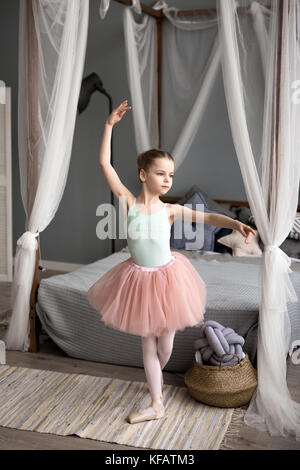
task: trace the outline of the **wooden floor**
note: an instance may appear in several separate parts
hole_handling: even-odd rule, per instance
[[[139,368],[120,366],[81,360],[69,357],[46,335],[42,334],[40,352],[35,353],[12,351],[6,351],[6,364],[14,366],[52,370],[60,372],[83,374],[102,377],[112,377],[127,380],[145,381],[144,369]],[[71,436],[64,437],[56,435],[46,434],[0,427],[0,450],[124,450],[135,450],[138,448]],[[300,442],[292,438],[272,437],[266,433],[260,432],[243,424],[238,437],[227,441],[227,448],[237,450],[300,450]],[[10,283],[0,283],[0,339],[5,334],[5,319],[10,308]],[[287,381],[292,397],[300,403],[300,366],[294,366],[288,358],[288,366]],[[165,384],[184,386],[183,374],[164,372],[164,380]],[[43,277],[56,274],[47,270],[47,274],[43,273]]]

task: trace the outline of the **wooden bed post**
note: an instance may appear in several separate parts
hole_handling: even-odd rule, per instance
[[[279,141],[280,107],[280,95],[281,73],[282,44],[283,13],[283,0],[279,0],[278,6],[279,10],[278,25],[277,50],[277,65],[276,74],[277,76],[276,89],[273,90],[273,97],[276,93],[276,110],[273,109],[273,117],[275,111],[275,131],[276,135],[275,142],[275,160],[274,162],[275,166],[276,178],[275,182],[272,183],[276,185],[276,194],[278,191],[278,167]],[[270,161],[269,186],[268,203],[268,214],[270,219],[271,209],[271,188],[273,168],[273,159],[271,156]],[[276,196],[275,205],[275,211],[277,204],[277,198]],[[273,131],[270,138],[273,140]],[[272,147],[271,151],[272,153],[274,149]]]
[[[276,110],[276,160],[275,164],[276,176],[276,194],[278,194],[278,171],[279,145],[278,147],[279,141],[279,126],[281,118],[280,115],[280,92],[281,78],[282,56],[282,50],[283,16],[284,0],[279,0],[279,19],[278,46],[277,69],[277,88],[276,93],[277,91]],[[275,212],[277,205],[277,198],[276,196],[275,207]]]
[[[26,92],[28,100],[28,145],[31,152],[32,160],[29,154],[27,156],[27,223],[31,213],[36,194],[38,182],[38,160],[39,156],[38,149],[39,127],[38,114],[38,105],[39,101],[38,88],[38,46],[35,26],[34,21],[32,2],[36,2],[36,8],[38,8],[38,4],[37,0],[26,0],[27,34],[26,33],[27,47],[27,88]],[[30,323],[29,344],[29,352],[38,352],[39,348],[39,339],[40,323],[36,311],[35,304],[37,300],[37,295],[39,283],[39,237],[37,237],[38,246],[36,252],[35,270],[34,275],[30,298],[30,308],[29,317]]]

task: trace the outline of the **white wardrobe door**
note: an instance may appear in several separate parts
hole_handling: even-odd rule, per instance
[[[0,281],[12,281],[12,213],[11,164],[11,89],[8,87],[3,87],[0,82],[1,91],[0,102]]]

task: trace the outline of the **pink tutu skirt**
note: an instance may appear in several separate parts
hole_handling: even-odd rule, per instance
[[[106,273],[93,284],[88,291],[88,299],[90,303],[100,314],[105,324],[121,331],[140,336],[148,336],[152,335],[159,336],[169,331],[182,330],[186,327],[197,326],[203,324],[206,307],[206,285],[193,266],[185,256],[177,252],[171,252],[172,258],[167,264],[156,267],[145,267],[135,264],[131,257],[115,266]]]

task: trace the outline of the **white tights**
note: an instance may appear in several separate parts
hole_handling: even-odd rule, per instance
[[[162,397],[161,380],[162,373],[161,372],[169,360],[172,352],[175,333],[175,331],[171,331],[158,337],[154,336],[142,337],[142,347],[144,368],[152,401],[156,401]]]

